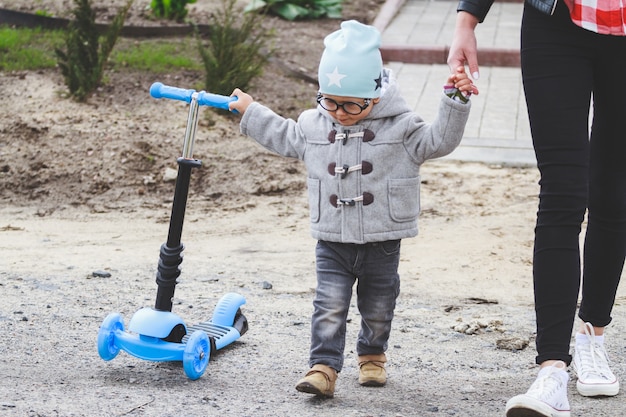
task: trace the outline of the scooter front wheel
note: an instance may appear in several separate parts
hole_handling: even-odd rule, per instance
[[[106,317],[101,326],[98,335],[97,342],[99,355],[103,360],[108,361],[116,357],[119,352],[120,348],[115,345],[115,333],[117,330],[124,331],[124,325],[120,313],[111,313]]]
[[[195,380],[199,378],[204,374],[210,358],[210,343],[208,335],[204,332],[199,330],[192,333],[192,334],[187,341],[183,355],[183,367],[186,374],[190,379]]]

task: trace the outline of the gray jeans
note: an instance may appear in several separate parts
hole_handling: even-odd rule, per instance
[[[309,365],[324,364],[340,372],[343,367],[347,317],[354,284],[357,279],[357,304],[361,317],[361,327],[356,345],[357,355],[380,354],[386,352],[396,302],[400,289],[398,270],[400,254],[400,240],[369,243],[360,245],[318,241],[316,251],[317,286],[311,327],[312,333]]]

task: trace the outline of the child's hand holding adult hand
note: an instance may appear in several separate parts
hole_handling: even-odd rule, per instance
[[[451,75],[448,80],[449,84],[453,84],[458,90],[467,95],[472,94],[479,94],[479,91],[465,72],[465,68],[462,66],[456,68],[456,73]]]

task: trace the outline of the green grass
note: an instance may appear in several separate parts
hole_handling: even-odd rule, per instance
[[[196,42],[191,36],[186,38],[154,39],[136,39],[120,38],[110,57],[110,65],[117,69],[127,68],[158,73],[163,73],[181,69],[202,71],[203,67]],[[16,29],[0,26],[0,71],[12,71],[45,69],[54,68],[57,62],[54,52],[54,47],[65,48],[64,32],[59,30],[54,31],[20,28]]]
[[[124,38],[119,40],[117,45],[111,56],[112,65],[117,68],[124,67],[156,73],[164,73],[175,69],[196,70],[201,71],[203,67],[196,42],[193,38],[189,38],[160,40],[158,39],[147,39],[139,41]]]
[[[56,63],[56,58],[54,54],[54,48],[63,44],[63,31],[46,31],[39,29],[13,29],[0,26],[0,71],[33,70],[51,68],[55,67]]]

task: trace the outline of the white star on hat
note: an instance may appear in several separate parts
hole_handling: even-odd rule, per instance
[[[326,73],[326,75],[329,79],[328,87],[329,86],[335,85],[341,88],[341,80],[346,77],[348,76],[344,74],[340,74],[338,71],[338,67],[335,67],[334,71],[331,73]]]

